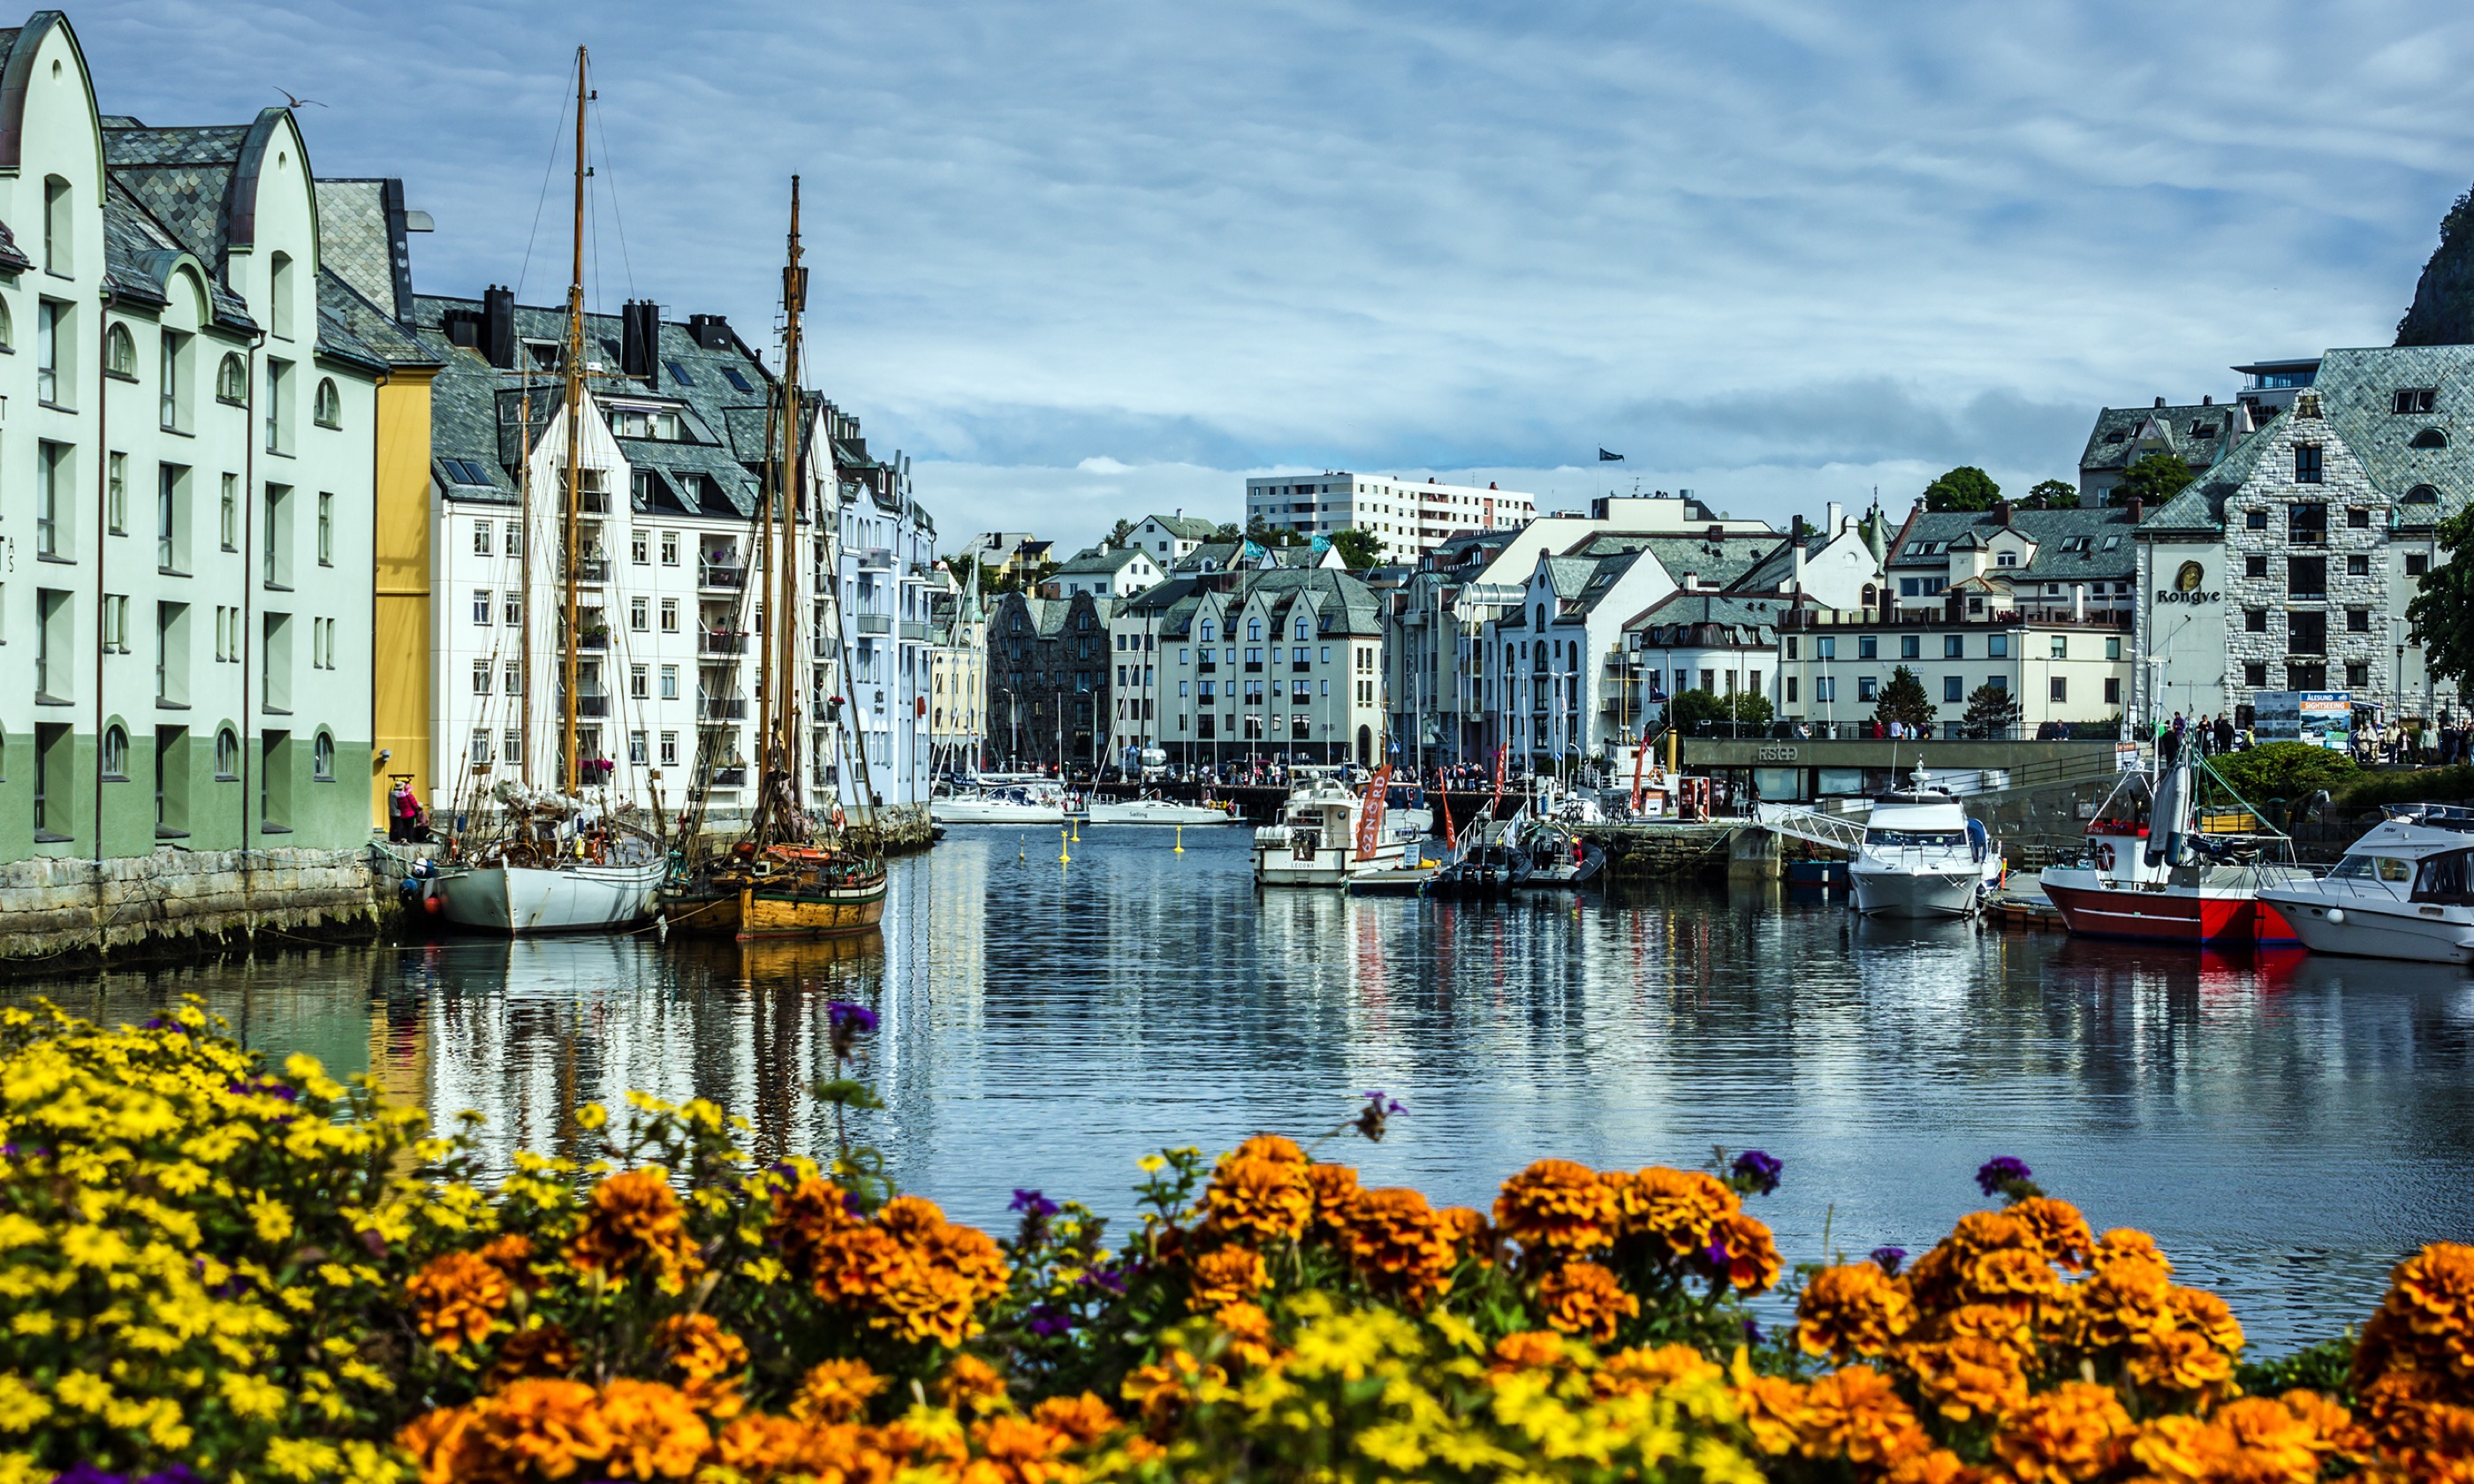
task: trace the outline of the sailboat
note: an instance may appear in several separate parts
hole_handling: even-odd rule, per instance
[[[497,829],[493,838],[455,841],[450,860],[428,887],[442,917],[450,924],[514,935],[624,928],[651,914],[665,868],[661,841],[615,813],[606,801],[585,794],[578,753],[579,609],[582,409],[585,398],[584,251],[585,110],[588,101],[586,50],[577,49],[574,242],[564,354],[567,477],[561,526],[564,549],[560,787],[540,789],[521,779],[504,779],[491,793],[499,820],[482,825],[482,810],[472,811],[478,829]],[[525,666],[528,673],[532,605],[525,604]]]
[[[684,931],[748,940],[836,936],[870,932],[880,924],[885,908],[888,877],[881,857],[848,847],[839,804],[821,823],[804,805],[800,784],[801,723],[796,682],[800,605],[797,582],[802,436],[813,420],[801,388],[801,322],[808,272],[801,264],[799,180],[793,177],[785,289],[784,368],[774,415],[768,420],[780,437],[761,517],[763,561],[773,585],[773,621],[760,658],[759,693],[763,712],[762,780],[747,832],[716,860],[697,859],[692,832],[677,872],[661,892],[669,920]],[[823,612],[831,617],[837,658],[841,643],[838,594],[829,584]],[[857,750],[861,800],[874,799],[863,745]],[[820,533],[835,529],[820,510],[813,520]]]

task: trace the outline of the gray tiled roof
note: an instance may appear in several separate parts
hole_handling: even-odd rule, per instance
[[[1150,560],[1149,555],[1134,548],[1093,547],[1083,550],[1055,569],[1055,575],[1097,573],[1113,573],[1138,560]]]
[[[1381,632],[1379,601],[1366,584],[1350,573],[1327,568],[1246,569],[1232,580],[1191,575],[1173,578],[1121,602],[1118,611],[1130,615],[1156,615],[1157,632],[1165,635],[1187,634],[1206,592],[1223,589],[1225,610],[1236,610],[1258,594],[1267,596],[1273,620],[1284,626],[1300,603],[1313,607],[1319,634],[1374,635]]]
[[[1776,643],[1778,616],[1791,606],[1783,600],[1677,591],[1625,623],[1626,632],[1645,631],[1649,645],[1721,642],[1749,647],[1768,647]],[[1715,625],[1720,627],[1706,634],[1686,636],[1677,632]]]
[[[333,274],[372,305],[392,305],[395,301],[394,263],[384,201],[384,181],[373,179],[321,180],[314,182],[319,223],[320,266],[323,272]]]
[[[1207,519],[1172,515],[1152,515],[1149,519],[1179,539],[1207,541],[1217,533],[1218,525]]]
[[[2013,510],[2008,525],[2036,545],[2025,567],[2000,569],[2000,575],[2042,581],[2122,580],[2134,575],[2135,554],[2129,512],[2124,505],[2045,511]],[[1950,552],[1980,544],[2002,528],[1999,514],[1990,512],[1928,512],[1918,514],[1885,564],[1892,573],[1946,570]]]
[[[2240,426],[2244,408],[2239,403],[2100,409],[2079,461],[2082,470],[2122,469],[2141,451],[2153,451],[2156,443],[2198,470],[2219,462],[2241,439]]]

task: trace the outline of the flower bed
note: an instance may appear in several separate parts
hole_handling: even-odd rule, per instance
[[[1973,1213],[1912,1264],[1898,1250],[1785,1272],[1768,1229],[1745,1209],[1778,1185],[1778,1161],[1751,1151],[1704,1170],[1602,1171],[1549,1159],[1508,1179],[1490,1211],[1433,1207],[1415,1190],[1361,1188],[1353,1169],[1264,1135],[1213,1161],[1187,1149],[1146,1160],[1137,1226],[1113,1241],[1087,1209],[1018,1191],[1016,1229],[997,1240],[893,1189],[868,1149],[755,1168],[733,1146],[743,1126],[708,1102],[578,1109],[573,1159],[530,1156],[489,1189],[473,1177],[471,1145],[297,1057],[270,1071],[190,1008],[145,1028],[104,1031],[51,1011],[0,1014],[0,1478],[477,1481],[946,1479],[999,1484],[1120,1479],[1670,1479],[1682,1484],[1854,1481],[1857,1484],[2303,1484],[2327,1477],[2474,1480],[2474,1249],[2438,1244],[2406,1260],[2356,1350],[2244,1369],[2240,1325],[2215,1296],[2172,1283],[2168,1258],[2138,1232],[2099,1233],[2003,1160],[1978,1177],[1998,1208]],[[1796,1323],[1764,1338],[1741,1304],[1784,1281]],[[1334,1134],[1380,1138],[1399,1107],[1374,1094]],[[844,1061],[874,1025],[863,1009],[836,1007],[833,1043]],[[816,1089],[843,1118],[872,1106],[863,1085],[838,1078]]]

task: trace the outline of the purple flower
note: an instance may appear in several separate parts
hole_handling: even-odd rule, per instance
[[[1713,1267],[1724,1269],[1729,1265],[1729,1253],[1723,1241],[1712,1241],[1705,1251],[1705,1257]]]
[[[1113,1296],[1122,1296],[1127,1292],[1128,1283],[1124,1272],[1113,1268],[1094,1268],[1083,1273],[1079,1281],[1081,1286],[1096,1289]]]
[[[1893,1245],[1885,1245],[1875,1249],[1868,1256],[1887,1274],[1895,1278],[1907,1256],[1906,1250]]]
[[[184,1464],[175,1462],[165,1469],[139,1478],[136,1484],[203,1484],[201,1476]]]
[[[81,1462],[55,1476],[54,1484],[127,1484],[127,1476],[106,1472],[90,1462]]]
[[[1980,1190],[1988,1197],[2001,1193],[2011,1184],[2030,1180],[2031,1172],[2026,1162],[2013,1157],[2003,1156],[1989,1161],[1979,1168],[1975,1177]]]
[[[1042,1220],[1056,1215],[1061,1208],[1055,1203],[1049,1200],[1037,1189],[1015,1188],[1008,1209],[1035,1220]]]
[[[1402,1105],[1395,1100],[1387,1099],[1386,1093],[1378,1089],[1361,1094],[1374,1107],[1380,1109],[1385,1115],[1401,1113],[1405,1111]]]
[[[1771,1193],[1778,1187],[1783,1170],[1783,1161],[1758,1150],[1746,1150],[1737,1156],[1732,1165],[1732,1174],[1752,1191],[1761,1194]]]
[[[1071,1333],[1077,1325],[1071,1311],[1053,1305],[1043,1304],[1033,1308],[1027,1321],[1026,1328],[1034,1336],[1045,1339],[1059,1337]]]
[[[878,1028],[879,1018],[873,1011],[864,1006],[853,1002],[836,1001],[828,1005],[829,1023],[837,1030],[847,1027],[858,1033],[870,1033]]]
[[[1749,1344],[1758,1345],[1764,1343],[1764,1337],[1760,1328],[1756,1321],[1748,1319],[1743,1322],[1744,1337]]]

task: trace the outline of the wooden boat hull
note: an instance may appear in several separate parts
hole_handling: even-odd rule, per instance
[[[886,884],[881,879],[869,886],[828,890],[821,893],[763,890],[745,886],[738,893],[736,936],[742,942],[771,938],[836,937],[876,930],[885,913]]]

